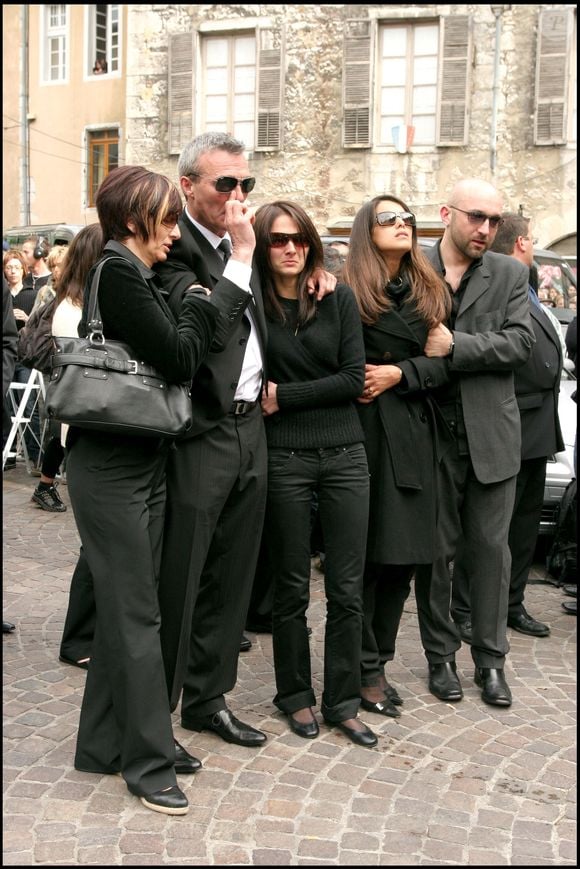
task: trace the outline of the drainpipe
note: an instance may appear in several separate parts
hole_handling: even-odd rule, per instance
[[[20,202],[21,224],[30,225],[30,152],[28,112],[29,104],[29,80],[28,57],[29,29],[29,4],[22,4],[20,16],[21,32],[21,60],[20,65],[21,71],[20,106],[21,141],[22,145],[21,156],[21,191]]]
[[[501,42],[501,14],[512,7],[508,5],[492,5],[491,9],[495,17],[495,42],[494,63],[492,117],[491,121],[490,144],[490,167],[493,182],[495,176],[497,156],[497,111],[499,95],[500,46]]]

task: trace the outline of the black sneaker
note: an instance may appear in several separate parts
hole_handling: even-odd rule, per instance
[[[41,489],[38,486],[34,491],[31,501],[37,504],[43,510],[51,512],[64,512],[68,509],[62,501],[54,484],[49,487]]]

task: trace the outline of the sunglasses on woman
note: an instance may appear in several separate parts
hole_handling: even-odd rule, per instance
[[[270,233],[269,243],[270,247],[277,248],[285,248],[290,241],[297,247],[309,246],[309,241],[307,236],[301,233],[294,233],[290,234],[286,233]]]
[[[254,188],[256,181],[256,177],[248,177],[243,179],[239,179],[231,176],[221,176],[216,179],[212,179],[211,184],[212,182],[217,192],[228,193],[235,189],[239,184],[244,194],[251,192]],[[189,173],[188,177],[205,177],[200,173]]]
[[[416,225],[416,219],[414,214],[406,211],[401,212],[385,211],[386,212],[381,212],[375,215],[375,222],[381,226],[394,226],[399,218],[406,226],[410,226],[412,227]]]

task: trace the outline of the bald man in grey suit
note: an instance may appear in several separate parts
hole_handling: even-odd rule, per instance
[[[450,615],[451,567],[459,539],[471,569],[472,647],[476,684],[482,688],[482,699],[491,705],[510,706],[512,697],[504,675],[505,656],[509,650],[506,635],[511,557],[507,539],[521,454],[520,418],[514,390],[514,370],[528,359],[534,340],[528,305],[528,271],[522,264],[502,255],[488,252],[501,221],[503,198],[491,184],[478,179],[466,179],[456,184],[440,213],[445,229],[441,241],[426,254],[447,282],[453,305],[448,327],[443,324],[432,330],[425,348],[426,386],[436,383],[437,366],[447,365],[451,380],[434,391],[448,425],[455,434],[455,444],[440,465],[440,512],[438,524],[438,554],[434,564],[416,569],[416,592],[422,641],[429,664],[429,690],[444,701],[458,701],[464,695],[456,672],[455,653],[462,641]]]

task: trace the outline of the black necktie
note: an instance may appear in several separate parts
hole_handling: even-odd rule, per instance
[[[231,245],[229,239],[223,238],[219,244],[218,248],[222,253],[225,264],[230,257],[231,253]]]

